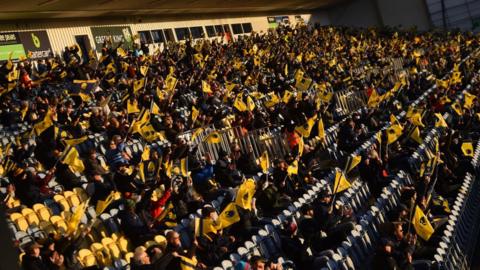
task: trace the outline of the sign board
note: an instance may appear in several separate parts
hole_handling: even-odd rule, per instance
[[[20,32],[19,34],[21,42],[29,58],[34,59],[41,59],[50,57],[52,53],[51,45],[46,31],[28,31],[26,32]]]
[[[13,59],[17,59],[23,56],[24,58],[25,54],[25,51],[23,46],[21,43],[18,33],[14,32],[7,32],[3,33],[0,33],[0,60],[5,60],[9,59],[11,53],[11,58]]]
[[[92,27],[91,30],[94,40],[95,46],[97,51],[100,53],[104,43],[107,39],[111,41],[113,47],[117,47],[119,43],[123,42],[124,47],[130,47],[132,43],[132,34],[131,30],[129,26],[114,26],[110,27]]]

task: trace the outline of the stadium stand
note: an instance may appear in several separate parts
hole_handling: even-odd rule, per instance
[[[353,28],[299,24],[295,26],[281,25],[267,32],[215,40],[187,37],[181,42],[168,41],[163,49],[153,50],[143,42],[130,46],[105,39],[97,55],[92,49],[86,56],[78,46],[67,47],[62,54],[37,60],[23,56],[16,61],[11,57],[0,65],[0,176],[0,197],[21,269],[278,269],[468,269],[475,254],[480,225],[479,188],[476,179],[479,155],[480,101],[480,64],[479,37],[468,32],[418,31],[387,28]]]

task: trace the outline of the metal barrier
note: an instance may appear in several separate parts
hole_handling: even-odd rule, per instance
[[[368,97],[365,90],[358,91],[350,90],[341,90],[343,91],[334,92],[334,96],[333,96],[335,104],[335,112],[337,116],[342,117],[346,116],[359,109],[367,105]]]
[[[228,128],[214,131],[220,135],[220,143],[210,143],[204,140],[213,130],[204,130],[201,135],[195,139],[198,144],[197,158],[203,157],[206,153],[210,153],[212,159],[217,160],[219,157],[221,150],[230,155],[232,149],[231,148],[235,143],[239,145],[242,153],[247,153],[252,152],[255,159],[261,156],[264,151],[267,151],[270,157],[284,157],[288,152],[288,150],[285,139],[279,127],[267,127],[251,131],[247,131],[238,126],[236,127]]]

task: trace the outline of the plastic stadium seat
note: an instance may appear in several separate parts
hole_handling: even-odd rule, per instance
[[[60,216],[53,216],[50,218],[50,222],[56,227],[58,233],[63,234],[67,232],[68,228],[66,221]]]
[[[71,191],[65,191],[64,193],[64,197],[66,198],[69,203],[71,207],[75,207],[81,204],[81,200],[77,194]]]
[[[131,260],[132,257],[133,259],[134,253],[132,252],[128,252],[127,255],[126,253],[124,257],[126,262],[130,264]]]
[[[60,205],[64,212],[65,211],[70,211],[70,205],[66,199],[63,195],[58,194],[53,197],[54,201]]]
[[[108,238],[103,238],[101,242],[102,242],[102,244],[109,252],[111,258],[113,259],[117,259],[121,258],[121,251],[120,249],[112,238],[106,237]]]
[[[98,263],[104,265],[109,265],[111,264],[111,260],[109,256],[109,253],[101,243],[96,242],[91,244],[90,249],[94,255]]]
[[[121,252],[125,254],[129,252],[130,243],[129,243],[128,239],[122,236],[118,238],[117,241],[116,240],[118,246],[121,251]]]
[[[95,266],[97,263],[95,256],[92,254],[91,250],[87,249],[80,249],[78,253],[78,259],[84,267],[88,267]]]
[[[24,208],[23,210],[22,208],[22,214],[26,219],[29,225],[39,225],[40,221],[37,215],[32,209],[28,208]]]
[[[12,213],[10,216],[11,220],[17,225],[18,230],[26,232],[29,226],[27,219],[21,214],[19,213]]]

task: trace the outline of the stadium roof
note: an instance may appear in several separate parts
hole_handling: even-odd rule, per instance
[[[88,17],[116,17],[150,15],[177,15],[184,14],[188,15],[199,14],[216,14],[262,12],[305,11],[328,6],[342,1],[340,0],[278,0],[274,1],[268,0],[170,0],[24,0],[22,1],[2,1],[0,8],[0,20],[39,19],[71,18]]]

